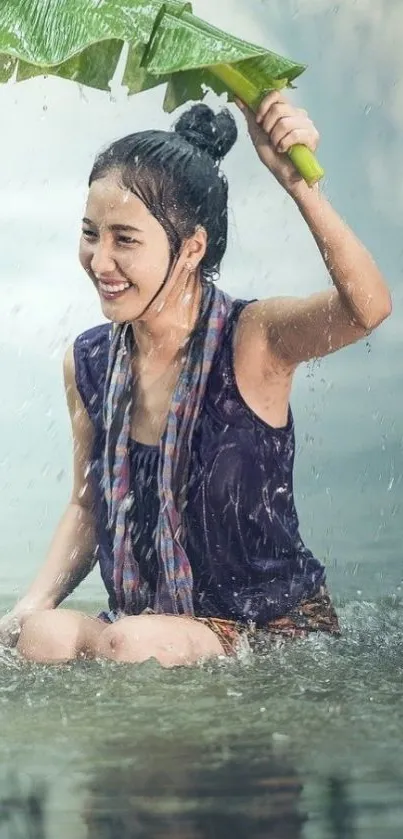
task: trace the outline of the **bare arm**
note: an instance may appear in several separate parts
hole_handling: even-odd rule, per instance
[[[93,427],[76,388],[73,351],[71,347],[66,354],[64,365],[64,374],[66,395],[72,426],[74,450],[74,478],[71,499],[57,527],[45,562],[25,595],[17,604],[12,613],[18,618],[33,610],[54,608],[66,598],[88,574],[94,565],[95,541],[91,491],[88,481],[88,472],[93,440]]]
[[[303,188],[296,201],[315,239],[335,288],[303,298],[277,298],[256,304],[258,316],[266,326],[270,347],[274,354],[291,366],[310,359],[325,356],[367,335],[383,321],[391,312],[390,294],[384,279],[369,253],[320,192]]]
[[[238,103],[245,114],[250,135],[259,157],[296,203],[316,242],[334,285],[334,289],[304,298],[279,298],[254,304],[250,312],[254,317],[257,331],[267,337],[271,356],[275,366],[284,362],[285,369],[291,369],[301,362],[312,358],[324,356],[365,336],[382,322],[391,313],[391,299],[386,283],[369,253],[317,188],[310,189],[297,173],[286,153],[294,143],[303,143],[315,152],[319,141],[319,134],[306,112],[291,105],[279,90],[264,97],[256,115],[242,104]]]

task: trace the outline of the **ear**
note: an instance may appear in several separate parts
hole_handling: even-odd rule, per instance
[[[187,261],[191,262],[195,269],[196,269],[204,257],[207,249],[207,234],[205,228],[199,225],[195,230],[192,236],[187,239],[183,244],[183,249],[182,253]]]

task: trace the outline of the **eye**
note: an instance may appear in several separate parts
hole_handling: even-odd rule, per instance
[[[139,244],[138,240],[134,239],[134,238],[122,235],[121,234],[118,238],[118,242],[122,244],[132,245],[135,244]]]
[[[92,241],[96,236],[96,234],[94,231],[87,229],[82,229],[82,233],[83,237],[87,239]]]

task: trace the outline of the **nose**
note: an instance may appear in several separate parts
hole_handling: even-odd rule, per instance
[[[90,264],[92,272],[96,275],[106,275],[113,272],[116,268],[110,246],[106,243],[100,241],[94,245]]]

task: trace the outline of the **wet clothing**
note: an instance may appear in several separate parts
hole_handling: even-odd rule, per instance
[[[256,416],[241,398],[235,379],[233,357],[233,332],[246,301],[234,301],[214,359],[192,441],[191,464],[185,513],[184,546],[190,561],[193,575],[193,601],[195,617],[220,618],[243,624],[251,622],[261,627],[292,612],[295,608],[317,596],[325,582],[325,569],[302,542],[293,494],[294,430],[291,409],[285,428],[274,429]],[[113,581],[113,554],[102,482],[105,435],[103,424],[104,390],[112,325],[105,324],[86,331],[75,340],[74,350],[77,387],[94,426],[95,434],[90,473],[93,492],[100,571],[109,596],[109,608],[112,618],[118,607]],[[159,448],[130,441],[132,488],[134,495],[132,532],[133,548],[143,582],[144,610],[151,605],[158,574],[158,560],[155,541],[159,512],[157,484]]]
[[[214,618],[200,618],[214,633],[218,638],[226,655],[233,655],[242,651],[263,652],[267,649],[267,644],[273,642],[282,642],[293,639],[306,639],[310,633],[319,631],[338,638],[341,633],[337,615],[325,586],[321,587],[319,591],[312,597],[296,606],[286,615],[268,622],[263,626],[258,626],[254,623],[244,623]]]
[[[104,452],[103,484],[108,514],[108,525],[113,547],[114,569],[114,591],[120,615],[142,613],[145,604],[150,605],[155,613],[194,616],[192,567],[185,546],[185,508],[187,499],[194,431],[205,396],[210,374],[234,301],[212,282],[202,278],[200,285],[201,297],[197,320],[186,342],[186,352],[183,356],[179,374],[171,396],[164,429],[159,441],[157,467],[157,490],[159,501],[159,510],[156,520],[157,528],[154,540],[158,556],[158,574],[155,588],[151,590],[141,575],[137,557],[133,549],[133,528],[137,515],[134,507],[135,497],[132,488],[134,475],[130,460],[130,445],[133,409],[136,399],[136,382],[133,376],[133,362],[136,351],[135,338],[131,323],[113,323],[104,393],[104,425],[106,432]]]

